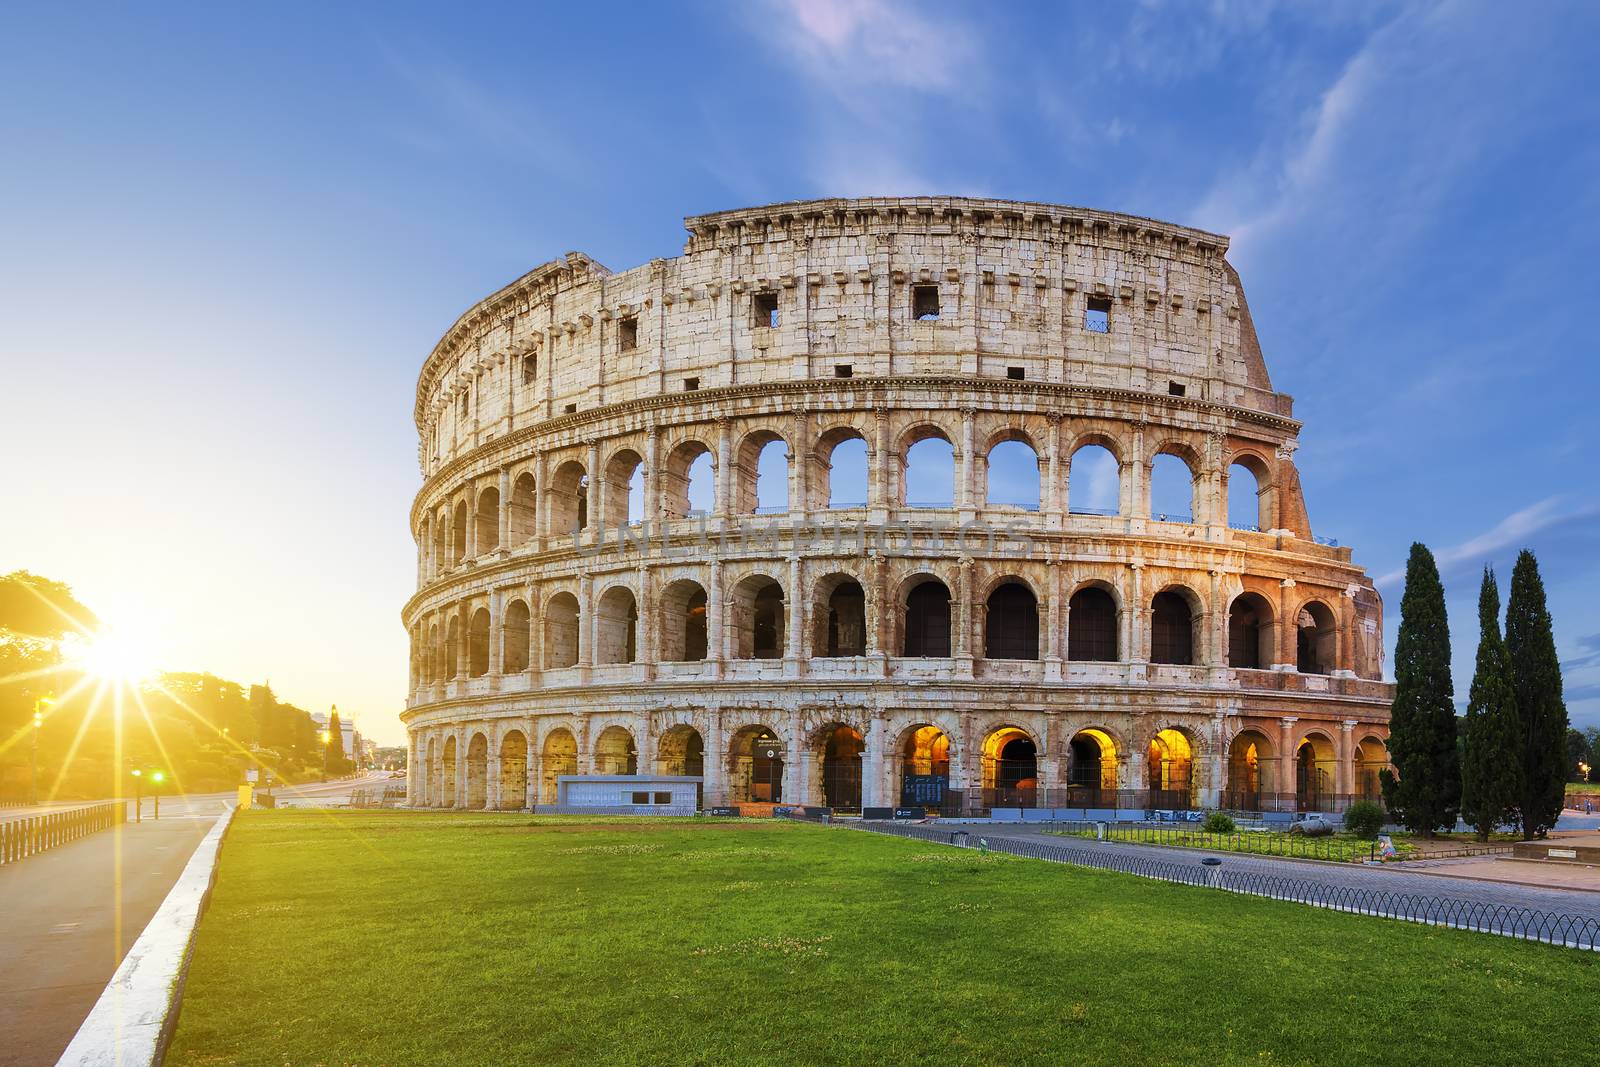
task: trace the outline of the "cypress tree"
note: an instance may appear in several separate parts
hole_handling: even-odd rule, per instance
[[[1479,598],[1480,639],[1463,732],[1462,781],[1462,817],[1476,828],[1479,841],[1486,841],[1494,828],[1504,822],[1515,821],[1522,794],[1521,722],[1516,710],[1509,653],[1501,637],[1499,619],[1500,604],[1497,583],[1491,568],[1485,568]]]
[[[328,737],[324,752],[324,770],[330,774],[341,773],[344,760],[342,741],[342,726],[336,708],[331,713],[328,723]]]
[[[1437,829],[1454,827],[1461,790],[1450,660],[1450,644],[1443,588],[1434,558],[1425,545],[1413,543],[1408,561],[1396,653],[1396,691],[1391,716],[1389,750],[1397,775],[1384,772],[1382,779],[1386,806],[1405,826],[1430,839]]]
[[[1544,589],[1535,557],[1526,549],[1519,553],[1512,574],[1506,626],[1506,642],[1512,669],[1514,701],[1521,723],[1523,784],[1520,808],[1524,839],[1543,838],[1559,816],[1564,800],[1564,766],[1568,718],[1562,692],[1562,681]]]

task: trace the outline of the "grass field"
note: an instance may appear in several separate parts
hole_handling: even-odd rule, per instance
[[[1307,837],[1279,831],[1254,831],[1229,834],[1210,834],[1198,829],[1155,827],[1124,827],[1110,826],[1107,832],[1108,839],[1113,841],[1319,860],[1348,863],[1377,857],[1373,840],[1342,832],[1323,837]],[[1417,846],[1408,839],[1395,835],[1391,838],[1399,858],[1413,858],[1417,853]],[[1046,831],[1060,837],[1097,838],[1095,830],[1071,830],[1067,831]]]
[[[1401,923],[840,829],[750,820],[699,824],[392,812],[253,812],[241,814],[227,836],[212,905],[203,922],[169,1064],[1011,1064],[1588,1062],[1593,1053],[1592,1007],[1600,993],[1600,955]]]

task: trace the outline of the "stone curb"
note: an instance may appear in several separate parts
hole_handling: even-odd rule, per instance
[[[206,909],[214,881],[221,842],[236,810],[229,806],[201,841],[170,892],[129,951],[58,1062],[57,1067],[153,1067],[160,1065],[174,1032],[198,922]]]

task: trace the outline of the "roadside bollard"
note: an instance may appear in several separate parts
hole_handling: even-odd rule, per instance
[[[1207,875],[1207,884],[1213,887],[1220,886],[1221,867],[1223,862],[1221,858],[1208,856],[1201,859],[1202,866],[1209,868]]]

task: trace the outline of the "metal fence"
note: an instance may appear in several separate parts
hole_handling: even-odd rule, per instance
[[[1346,861],[1359,851],[1352,841],[1290,834],[1240,832],[1220,834],[1178,827],[1148,826],[1131,826],[1112,823],[1105,826],[1105,839],[1117,842],[1209,849],[1243,854],[1339,861]],[[1512,853],[1511,845],[1481,844],[1421,853],[1411,858],[1426,859]],[[1361,855],[1353,858],[1377,858],[1375,842]]]
[[[10,863],[126,821],[127,807],[124,802],[106,802],[97,804],[0,822],[0,864]]]
[[[1342,911],[1493,934],[1575,948],[1600,950],[1600,919],[1433,895],[1347,887],[1268,874],[1225,870],[1222,865],[1191,864],[1131,855],[1099,848],[997,837],[980,846],[981,831],[905,824],[874,822],[854,824],[863,830],[960,847],[975,848],[1072,865],[1115,871],[1152,879],[1205,887]]]

